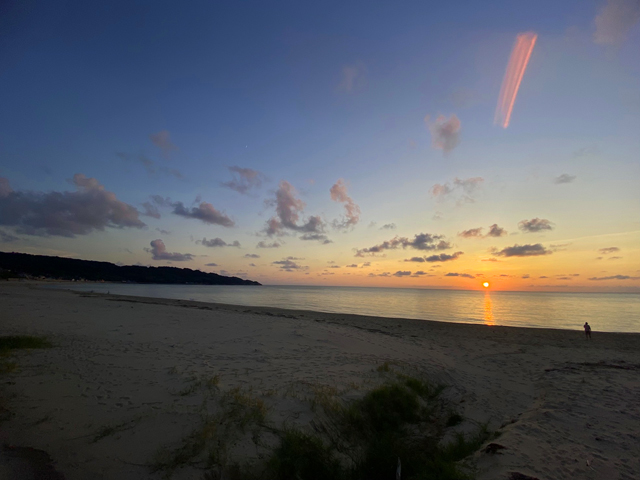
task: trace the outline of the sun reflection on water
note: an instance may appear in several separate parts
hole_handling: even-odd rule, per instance
[[[485,292],[484,305],[484,318],[485,324],[490,325],[495,325],[492,309],[492,304],[491,299],[489,291]]]

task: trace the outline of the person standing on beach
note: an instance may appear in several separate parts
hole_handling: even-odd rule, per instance
[[[587,321],[584,325],[585,334],[585,338],[590,340],[591,338],[591,328]]]

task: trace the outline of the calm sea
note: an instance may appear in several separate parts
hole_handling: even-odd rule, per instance
[[[534,327],[581,330],[587,320],[595,331],[626,332],[640,332],[640,294],[585,293],[497,292],[351,287],[276,286],[216,286],[106,284],[77,284],[69,287],[78,290],[137,296],[190,300],[248,306],[262,306],[336,313],[345,313],[385,317],[393,317],[465,323],[526,327]]]

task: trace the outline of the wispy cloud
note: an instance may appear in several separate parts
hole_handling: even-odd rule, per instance
[[[391,250],[399,248],[412,248],[420,250],[443,250],[451,248],[451,244],[445,240],[443,235],[434,235],[427,233],[421,233],[415,235],[413,239],[397,236],[392,239],[373,246],[368,248],[356,249],[355,257],[373,256],[386,250]]]
[[[595,43],[605,45],[619,45],[624,42],[632,28],[636,25],[640,19],[640,2],[637,0],[607,0],[606,4],[595,18],[595,23],[596,29],[594,35],[594,39]]]
[[[10,243],[20,239],[16,236],[10,233],[8,233],[2,230],[0,230],[0,243]]]
[[[0,178],[0,225],[15,227],[18,233],[30,235],[49,235],[69,237],[89,234],[96,230],[101,231],[108,227],[115,228],[142,228],[146,226],[139,218],[140,213],[136,208],[117,199],[115,194],[106,190],[95,178],[89,178],[78,172],[71,181],[78,191],[72,192],[42,192],[14,191],[6,178]]]
[[[359,221],[361,211],[359,207],[348,194],[347,189],[347,185],[343,179],[338,179],[336,183],[330,188],[330,195],[332,200],[344,204],[345,210],[345,216],[340,220],[334,220],[333,224],[334,228],[341,229],[348,229],[354,227]]]
[[[574,175],[570,175],[565,173],[566,174],[562,174],[554,179],[554,183],[557,184],[565,184],[573,182],[573,181],[578,177]]]
[[[475,276],[470,274],[464,273],[450,272],[446,274],[445,275],[445,276],[450,277],[454,277],[473,278],[471,279],[475,278]]]
[[[429,256],[425,258],[426,262],[434,263],[435,262],[441,262],[452,261],[458,259],[465,252],[459,251],[452,254],[437,254]]]
[[[310,267],[301,265],[297,263],[295,257],[289,257],[282,260],[272,262],[272,264],[278,267],[282,271],[292,272],[302,270],[306,270]]]
[[[474,203],[475,201],[474,195],[478,190],[484,181],[483,177],[473,177],[465,179],[456,178],[451,182],[446,182],[442,184],[437,183],[432,186],[430,191],[432,196],[438,201],[443,201],[449,198],[455,198],[458,205],[461,205],[465,203]]]
[[[282,244],[277,241],[272,242],[268,243],[264,241],[260,241],[256,246],[256,248],[264,248],[262,249],[271,248],[277,248],[281,247]]]
[[[535,218],[530,220],[523,220],[518,223],[518,228],[524,232],[528,233],[532,233],[549,230],[553,230],[553,223],[546,219]]]
[[[236,240],[231,243],[228,243],[220,238],[216,237],[216,238],[208,240],[205,237],[201,240],[196,241],[196,244],[200,244],[207,247],[241,247],[240,243]]]
[[[395,230],[397,227],[395,223],[390,223],[386,224],[381,227],[380,226],[380,230]]]
[[[231,227],[235,225],[235,222],[225,214],[219,211],[211,204],[203,201],[198,206],[189,208],[184,206],[183,202],[175,202],[171,204],[173,208],[172,213],[187,218],[196,219],[204,222],[202,223],[219,225],[227,227]]]
[[[440,115],[432,122],[428,114],[425,118],[425,122],[431,133],[433,148],[440,149],[446,154],[453,150],[458,145],[461,127],[461,122],[454,113],[448,119],[444,116]]]
[[[482,232],[483,228],[481,227],[476,227],[478,228],[474,228],[462,231],[457,234],[459,237],[466,238],[483,238],[483,236]]]
[[[236,166],[230,166],[232,167],[227,167],[234,177],[231,181],[221,183],[222,185],[227,187],[242,194],[248,194],[250,190],[260,188],[266,179],[266,176],[261,172],[248,168],[244,168]]]
[[[548,255],[553,253],[552,251],[546,248],[541,244],[531,244],[519,245],[517,244],[512,246],[503,248],[502,250],[494,250],[493,254],[498,256],[511,257],[522,257],[535,256]]]
[[[244,255],[244,258],[260,258],[260,255],[256,254],[249,254],[249,253]]]
[[[150,242],[151,248],[144,248],[145,251],[152,254],[152,258],[155,260],[180,261],[189,261],[193,259],[193,255],[188,253],[168,253],[164,243],[161,239],[157,239]]]
[[[410,276],[411,274],[411,272],[409,271],[396,271],[393,275],[393,276],[400,277]]]
[[[161,130],[163,131],[148,135],[151,142],[161,150],[162,154],[165,158],[169,158],[172,152],[178,150],[177,146],[172,143],[170,139],[170,133],[166,130]]]
[[[129,162],[138,163],[142,165],[150,176],[158,174],[164,174],[172,176],[178,179],[184,179],[184,175],[179,170],[158,165],[152,160],[142,154],[136,155],[131,155],[121,152],[117,152],[116,155],[124,161]]]
[[[598,249],[598,250],[601,254],[606,255],[613,253],[619,252],[621,248],[613,246],[615,247],[607,247]]]
[[[353,93],[361,90],[367,86],[367,70],[365,65],[362,61],[358,61],[353,64],[342,66],[341,79],[337,89],[347,93]]]
[[[619,280],[636,280],[640,279],[640,277],[631,276],[625,275],[615,275],[611,276],[599,277],[594,277],[588,278],[588,280],[595,281]]]

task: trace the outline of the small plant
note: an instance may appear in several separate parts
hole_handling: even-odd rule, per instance
[[[0,336],[0,353],[5,353],[17,349],[25,349],[48,348],[52,346],[50,342],[44,338],[32,336]]]

